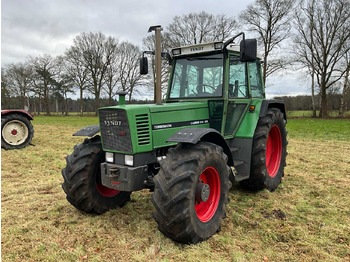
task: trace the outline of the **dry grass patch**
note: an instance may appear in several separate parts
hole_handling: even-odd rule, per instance
[[[236,183],[230,193],[230,202],[227,208],[227,217],[223,222],[221,231],[205,242],[195,245],[184,245],[176,243],[165,237],[158,231],[151,215],[153,207],[150,201],[150,193],[146,190],[131,194],[131,201],[125,207],[108,212],[100,216],[87,215],[77,210],[65,200],[65,195],[61,187],[63,180],[60,172],[65,165],[65,156],[72,152],[73,145],[81,142],[82,138],[71,137],[72,133],[79,129],[79,123],[72,127],[66,124],[54,123],[42,123],[39,118],[38,124],[34,120],[35,136],[33,140],[34,145],[21,150],[1,151],[2,201],[1,219],[2,225],[2,261],[205,261],[346,261],[350,259],[350,141],[337,141],[290,139],[288,150],[286,173],[282,185],[274,192],[263,191],[256,193],[245,192]]]

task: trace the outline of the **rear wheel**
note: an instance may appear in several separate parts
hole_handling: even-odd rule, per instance
[[[13,113],[11,113],[6,115],[2,116],[1,123],[1,129],[2,127],[1,136],[1,147],[8,149],[19,149],[28,146],[32,140],[34,134],[34,130],[32,125],[29,119],[22,115]]]
[[[151,198],[155,208],[153,215],[161,232],[175,241],[188,244],[202,241],[210,237],[220,229],[222,219],[225,215],[225,207],[228,201],[228,192],[231,185],[229,178],[229,168],[227,165],[227,157],[223,152],[222,148],[214,144],[206,142],[201,142],[195,145],[182,144],[168,151],[167,158],[161,162],[161,169],[154,179],[155,183],[155,190]]]
[[[240,182],[250,190],[258,190],[266,188],[270,191],[274,191],[281,182],[282,178],[284,175],[284,168],[286,165],[286,160],[287,150],[286,152],[287,140],[286,138],[287,132],[285,127],[286,123],[283,114],[279,109],[273,108],[267,112],[266,116],[259,119],[254,135],[253,142],[251,164],[251,173],[249,179]]]
[[[96,135],[93,139],[85,139],[84,143],[75,146],[73,153],[66,158],[67,165],[62,171],[62,173],[64,180],[62,187],[65,191],[67,200],[75,207],[80,210],[90,213],[95,213],[100,214],[117,207],[123,206],[130,198],[130,192],[123,192],[103,186],[101,182],[101,173],[100,164],[105,161],[105,155],[101,145],[100,137]]]

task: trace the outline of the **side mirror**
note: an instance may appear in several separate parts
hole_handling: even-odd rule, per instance
[[[147,57],[144,57],[144,56],[140,58],[140,73],[141,75],[145,75],[148,74],[148,61]]]
[[[245,39],[240,42],[240,61],[243,62],[252,62],[256,61],[257,55],[257,40],[255,39]]]

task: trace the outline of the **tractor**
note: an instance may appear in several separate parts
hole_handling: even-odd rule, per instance
[[[261,74],[261,59],[257,55],[257,39],[245,39],[245,34],[241,33],[232,37],[226,41],[186,46],[172,49],[170,54],[162,54],[160,48],[161,26],[152,26],[148,32],[155,31],[156,46],[154,52],[156,64],[156,73],[155,104],[139,105],[125,105],[125,92],[119,92],[119,105],[99,108],[99,125],[84,128],[72,135],[90,137],[74,147],[73,153],[66,158],[66,166],[62,171],[64,181],[62,185],[68,201],[77,209],[90,213],[100,214],[114,208],[121,207],[129,200],[132,192],[148,188],[152,192],[151,201],[154,206],[153,216],[161,233],[179,243],[193,244],[206,240],[220,230],[222,221],[226,216],[226,205],[229,200],[229,191],[233,182],[238,182],[249,190],[267,189],[272,192],[278,187],[284,174],[286,159],[286,115],[284,102],[276,100],[266,100],[264,85]],[[160,63],[162,57],[169,60],[171,68],[166,97],[162,102],[160,86]],[[148,70],[147,57],[143,56],[140,60],[140,74],[146,74]],[[238,46],[234,41],[239,37],[243,38]]]
[[[8,150],[11,149],[19,149],[28,146],[31,142],[34,135],[34,130],[31,121],[34,117],[25,110],[14,109],[16,110],[1,110],[1,147]]]

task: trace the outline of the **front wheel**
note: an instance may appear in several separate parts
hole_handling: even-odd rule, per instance
[[[130,198],[130,192],[124,192],[106,187],[101,184],[101,173],[100,164],[105,161],[105,154],[101,147],[100,136],[96,136],[91,139],[87,139],[81,144],[75,146],[73,153],[66,158],[67,165],[62,171],[62,173],[64,180],[62,187],[66,194],[67,200],[75,207],[80,210],[90,213],[100,214],[117,207],[123,206]]]
[[[178,242],[189,244],[200,242],[210,237],[220,229],[222,219],[225,215],[225,207],[228,201],[228,193],[231,186],[229,179],[229,168],[227,165],[227,157],[223,152],[222,148],[214,144],[206,142],[201,142],[195,145],[181,144],[175,148],[168,151],[167,158],[161,162],[161,167],[159,173],[154,177],[155,185],[155,189],[151,199],[155,208],[153,215],[158,225],[158,229],[165,235]]]
[[[251,163],[251,171],[249,179],[240,182],[241,184],[249,189],[254,191],[266,188],[270,191],[274,191],[281,182],[282,178],[284,175],[284,168],[286,165],[286,157],[287,153],[286,148],[288,143],[286,138],[287,132],[285,127],[286,123],[282,112],[276,108],[271,108],[265,116],[259,119],[255,132],[253,140]]]

